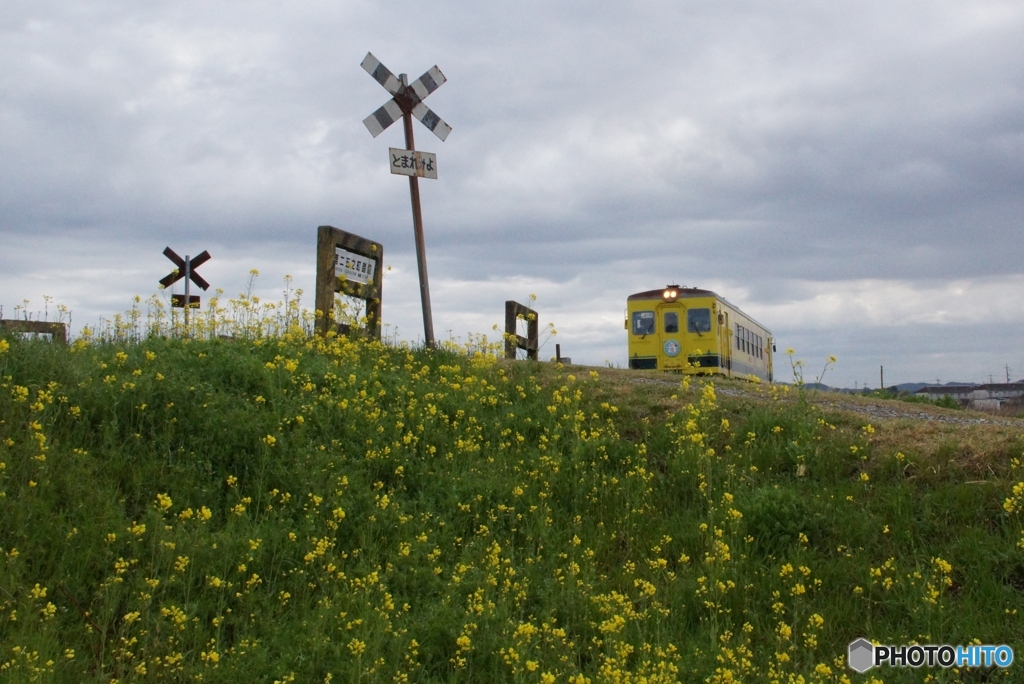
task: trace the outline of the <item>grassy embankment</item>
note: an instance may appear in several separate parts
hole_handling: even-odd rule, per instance
[[[749,385],[746,398],[718,397],[712,383],[668,384],[624,371],[572,369],[441,351],[430,353],[348,339],[314,340],[297,330],[268,335],[253,328],[250,340],[151,338],[128,342],[78,342],[69,348],[11,338],[0,343],[0,679],[15,682],[304,682],[407,681],[628,682],[711,681],[852,682],[1014,681],[1022,664],[1004,672],[874,671],[857,676],[843,664],[847,643],[862,635],[883,643],[1009,643],[1020,653],[1024,605],[1024,489],[1019,434],[944,433],[939,441],[917,441],[912,423],[873,427],[853,416],[825,416],[796,391]]]

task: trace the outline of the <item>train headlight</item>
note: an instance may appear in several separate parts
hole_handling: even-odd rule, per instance
[[[663,292],[663,298],[667,301],[673,300],[677,297],[678,293],[675,289],[668,289]]]

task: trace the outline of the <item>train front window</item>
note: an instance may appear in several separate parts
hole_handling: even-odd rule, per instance
[[[639,311],[633,313],[632,322],[632,333],[635,335],[645,335],[654,334],[655,328],[655,315],[653,311]]]
[[[677,312],[667,312],[664,314],[663,329],[665,333],[679,333],[679,318]]]
[[[711,311],[707,308],[696,308],[687,310],[687,324],[688,332],[695,333],[703,333],[711,331]]]

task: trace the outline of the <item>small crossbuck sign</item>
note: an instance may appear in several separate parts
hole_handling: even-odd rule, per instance
[[[185,277],[187,271],[189,280],[197,285],[205,291],[209,288],[209,283],[196,273],[196,269],[212,257],[206,250],[194,257],[183,259],[168,246],[164,251],[164,255],[175,264],[177,269],[158,281],[166,288]]]
[[[408,112],[419,120],[439,138],[444,141],[453,129],[424,104],[423,100],[447,80],[436,65],[411,84],[405,85],[371,53],[368,53],[360,65],[394,97],[368,117],[363,122],[374,138]]]

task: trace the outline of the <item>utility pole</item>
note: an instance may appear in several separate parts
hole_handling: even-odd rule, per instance
[[[885,389],[884,378],[884,366],[880,366],[880,389],[883,390]]]

